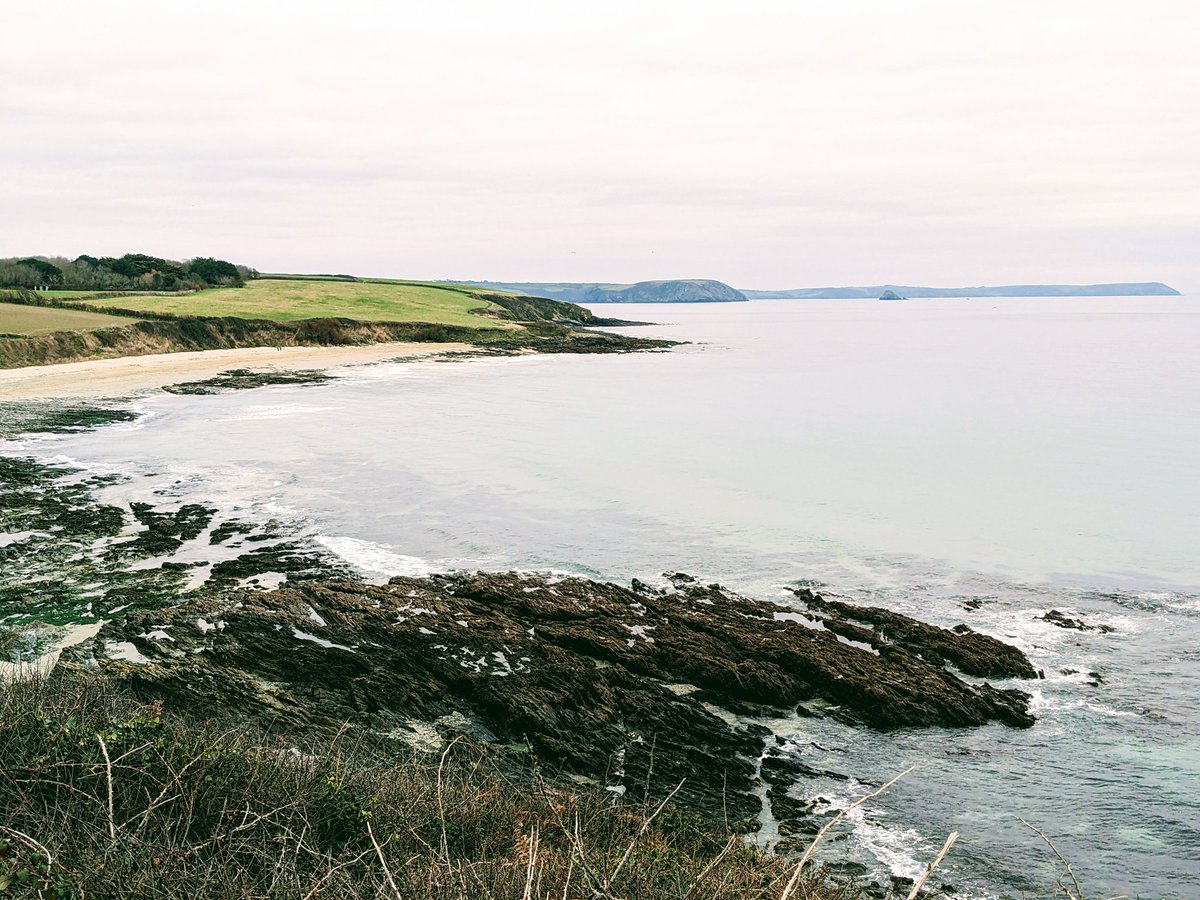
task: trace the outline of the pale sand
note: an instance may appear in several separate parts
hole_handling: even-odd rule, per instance
[[[186,352],[127,357],[0,370],[0,401],[76,398],[118,397],[182,382],[210,378],[230,369],[244,368],[262,371],[287,371],[318,369],[385,361],[400,357],[429,356],[441,353],[474,349],[471,345],[458,343],[414,343],[396,342],[347,347],[262,347]]]

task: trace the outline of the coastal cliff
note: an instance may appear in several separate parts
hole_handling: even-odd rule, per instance
[[[668,348],[678,342],[633,337],[589,330],[594,327],[641,324],[594,316],[589,310],[571,303],[532,297],[479,294],[479,327],[412,321],[369,321],[338,316],[285,321],[233,316],[185,316],[122,308],[120,294],[97,298],[87,303],[64,303],[24,291],[1,294],[3,302],[51,309],[88,310],[127,318],[129,323],[93,330],[65,330],[44,334],[0,336],[0,369],[97,359],[188,351],[253,347],[342,346],[389,342],[457,342],[500,351],[596,353]]]

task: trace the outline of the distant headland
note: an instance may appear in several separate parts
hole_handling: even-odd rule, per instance
[[[708,279],[677,279],[638,282],[633,284],[601,283],[562,283],[450,282],[492,290],[509,291],[521,294],[585,304],[608,303],[688,303],[711,302],[745,302],[748,298],[745,294],[719,281]]]

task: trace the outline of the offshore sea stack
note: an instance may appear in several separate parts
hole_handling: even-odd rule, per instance
[[[750,821],[760,812],[759,762],[778,760],[777,739],[755,719],[784,716],[829,717],[874,729],[977,726],[992,722],[1027,728],[1029,695],[1019,690],[969,683],[954,672],[995,679],[1037,677],[1024,653],[965,627],[941,629],[880,609],[829,601],[806,589],[788,606],[752,600],[681,574],[668,576],[663,588],[509,572],[403,577],[378,586],[349,581],[292,583],[273,591],[241,591],[158,610],[130,612],[73,653],[148,698],[162,698],[171,707],[253,720],[279,733],[336,730],[348,723],[418,745],[457,732],[530,752],[544,769],[594,779],[616,790],[667,792],[683,781],[677,800],[716,817]]]

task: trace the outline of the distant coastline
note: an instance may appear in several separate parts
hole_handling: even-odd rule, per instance
[[[1091,297],[1114,296],[1180,296],[1179,291],[1161,282],[1144,282],[1140,283],[1111,283],[1086,285],[1038,284],[941,288],[917,286],[890,285],[802,288],[778,290],[740,290],[749,299],[876,299],[888,291],[907,298],[1029,297]]]
[[[869,286],[815,287],[774,290],[735,289],[724,283],[709,279],[676,279],[623,284],[615,283],[527,282],[450,281],[443,283],[494,291],[504,291],[586,305],[606,303],[699,303],[775,299],[877,299],[888,293],[904,298],[1035,297],[1163,296],[1180,296],[1179,291],[1161,282],[1107,283],[1085,285],[1033,284],[946,288],[886,284]]]

